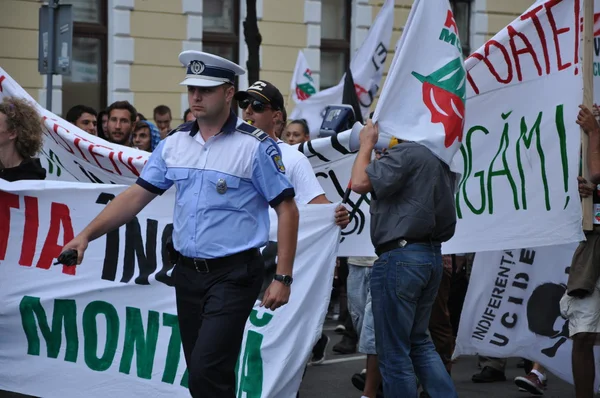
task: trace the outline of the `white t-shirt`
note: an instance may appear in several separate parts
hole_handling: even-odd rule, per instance
[[[312,200],[318,196],[324,194],[324,191],[317,179],[310,163],[306,156],[295,148],[280,140],[277,141],[282,154],[282,160],[286,170],[285,173],[295,190],[295,199],[298,204],[307,204]]]

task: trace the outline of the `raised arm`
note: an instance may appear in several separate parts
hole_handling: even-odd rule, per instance
[[[600,127],[595,117],[590,109],[583,105],[581,105],[577,120],[577,122],[582,128],[589,138],[587,154],[588,158],[587,160],[590,180],[594,185],[600,184]]]
[[[71,241],[64,246],[63,251],[71,249],[77,250],[78,254],[77,264],[81,264],[85,250],[90,242],[115,229],[125,224],[135,217],[148,203],[154,199],[157,195],[136,184],[135,184],[113,199],[99,215],[91,221],[89,225]]]

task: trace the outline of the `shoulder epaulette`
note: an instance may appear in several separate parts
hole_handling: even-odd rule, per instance
[[[191,127],[195,121],[195,120],[192,121],[183,123],[176,128],[170,131],[167,135],[168,136],[170,136],[175,133],[179,131],[191,128]]]
[[[236,127],[236,130],[240,132],[245,134],[250,135],[262,142],[263,141],[264,141],[269,137],[268,134],[261,130],[249,124],[245,123],[242,123]]]

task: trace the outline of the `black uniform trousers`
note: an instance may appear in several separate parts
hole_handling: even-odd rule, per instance
[[[174,282],[176,291],[177,309],[181,338],[189,375],[188,386],[193,398],[234,398],[236,394],[235,367],[242,344],[244,327],[259,293],[263,281],[264,261],[259,252],[245,263],[222,265],[205,273],[199,272],[194,268],[177,265],[174,270]]]

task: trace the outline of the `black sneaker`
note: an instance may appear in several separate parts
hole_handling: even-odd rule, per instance
[[[358,389],[359,391],[363,392],[364,390],[366,379],[366,374],[361,373],[357,373],[352,376],[351,380],[354,387]],[[382,398],[384,397],[383,393],[382,384],[380,384],[380,385],[377,392],[377,398]]]
[[[366,374],[358,373],[357,373],[352,376],[351,380],[354,387],[358,389],[360,392],[364,391],[365,384],[366,380]]]
[[[346,336],[343,336],[342,340],[338,343],[334,345],[332,349],[334,353],[339,354],[347,355],[348,354],[353,354],[357,352],[356,342],[352,339]]]
[[[475,383],[484,383],[501,382],[506,381],[506,377],[504,372],[495,369],[488,366],[485,366],[481,372],[472,376],[472,381]]]
[[[325,359],[325,355],[328,345],[331,339],[323,333],[320,338],[317,342],[313,348],[312,353],[312,357],[309,364],[314,365],[319,365],[323,363]]]

